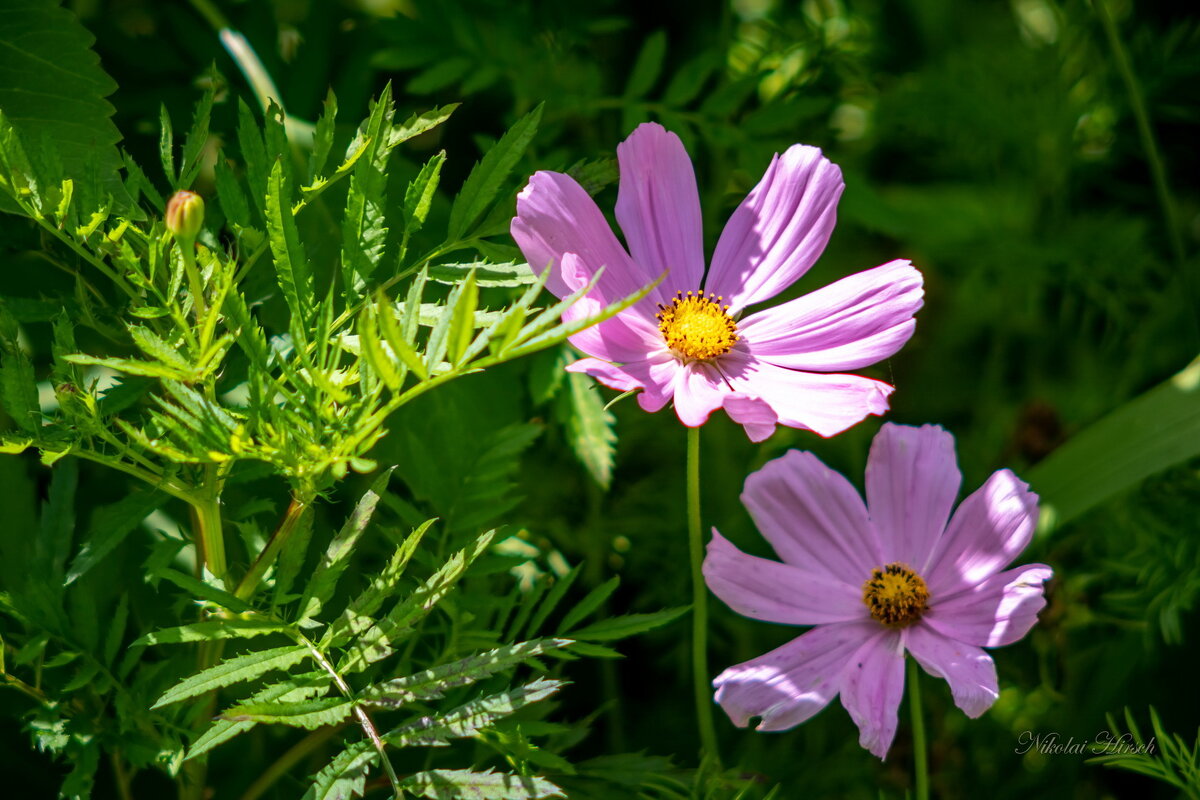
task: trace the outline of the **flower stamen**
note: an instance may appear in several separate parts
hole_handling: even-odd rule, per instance
[[[689,290],[686,294],[678,292],[670,305],[659,304],[659,328],[668,346],[675,355],[685,361],[700,360],[709,360],[728,352],[738,340],[736,324],[728,312],[729,306],[720,304],[724,297]]]
[[[923,579],[907,565],[896,562],[874,570],[863,586],[863,600],[870,612],[871,616],[886,627],[903,628],[917,622],[928,608],[929,592]]]

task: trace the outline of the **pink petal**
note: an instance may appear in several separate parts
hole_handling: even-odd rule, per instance
[[[812,453],[794,450],[770,462],[747,478],[741,499],[762,533],[783,561],[809,572],[822,572],[853,587],[861,587],[874,568],[882,564],[878,539],[859,493],[843,476],[826,466]]]
[[[873,440],[866,469],[866,495],[870,515],[879,533],[887,563],[900,561],[922,573],[932,549],[945,529],[961,484],[961,475],[957,467],[953,436],[936,425],[913,427],[885,423]]]
[[[680,420],[688,427],[698,427],[705,423],[713,410],[721,407],[725,396],[729,391],[717,367],[710,363],[702,362],[691,362],[681,367],[678,373],[674,390],[675,409]]]
[[[604,271],[595,291],[598,299],[607,304],[633,293],[658,278],[637,265],[622,247],[596,204],[575,180],[560,173],[541,171],[534,174],[518,196],[517,215],[511,223],[510,232],[535,273],[539,274],[549,265],[553,267],[546,287],[561,298],[571,292],[568,283],[562,272],[563,253],[572,252],[579,256],[589,277],[602,266]],[[644,300],[651,308],[658,297],[658,288],[651,293],[653,299]]]
[[[905,646],[927,673],[948,681],[956,705],[971,718],[977,718],[991,707],[999,696],[998,680],[995,664],[990,655],[978,648],[946,637],[922,625],[918,624],[906,630]]]
[[[661,334],[653,324],[635,310],[627,309],[619,314],[569,337],[569,341],[578,349],[591,356],[608,361],[624,362],[643,360],[656,353],[666,350]],[[589,277],[584,274],[583,261],[574,253],[569,252],[562,254],[561,273],[569,293],[584,287]],[[605,305],[593,293],[578,299],[562,314],[562,321],[569,322],[590,317],[602,311]]]
[[[719,239],[705,284],[706,290],[723,296],[735,311],[773,297],[801,277],[815,262],[827,244],[835,224],[837,203],[844,186],[839,168],[824,158],[818,148],[795,144],[781,156],[776,155],[763,177],[730,218]]]
[[[770,405],[760,398],[749,396],[742,393],[731,393],[724,396],[723,405],[726,412],[733,421],[742,425],[749,439],[756,443],[766,440],[775,432],[778,416]]]
[[[901,632],[875,626],[876,635],[865,643],[852,657],[842,676],[841,701],[860,731],[860,745],[881,759],[885,758],[892,742],[898,725],[898,710],[904,693],[904,649],[901,639]]]
[[[709,589],[735,612],[759,620],[795,625],[808,625],[859,620],[869,617],[858,588],[811,570],[745,554],[713,528],[713,536],[708,546],[702,570]]]
[[[946,636],[968,644],[990,647],[1010,644],[1024,637],[1037,621],[1037,615],[1046,605],[1043,583],[1052,577],[1052,570],[1045,565],[1032,564],[999,573],[966,590],[942,599],[935,596],[922,622]]]
[[[734,392],[764,400],[774,410],[780,425],[811,430],[824,437],[831,437],[855,425],[869,415],[882,415],[888,408],[887,398],[894,389],[886,383],[855,375],[813,373],[787,369],[763,362],[736,349],[721,358],[720,365]]]
[[[850,659],[865,641],[879,630],[878,625],[859,623],[838,623],[816,627],[786,644],[759,657],[727,669],[714,680],[715,698],[736,726],[746,727],[752,717],[761,717],[757,730],[776,731],[788,729],[810,718],[827,705],[838,693],[841,676]]]
[[[858,369],[892,356],[909,340],[916,326],[913,316],[923,303],[922,276],[909,262],[900,260],[853,275],[791,301],[755,314],[739,323],[739,331],[753,354],[760,359],[778,366],[811,371],[837,371]]]
[[[673,387],[679,367],[675,359],[669,355],[656,355],[647,360],[626,363],[621,365],[612,364],[595,358],[583,358],[567,366],[567,370],[591,375],[607,386],[622,391],[642,389],[638,396],[639,405],[648,412],[656,412],[665,406],[673,397]]]
[[[664,296],[673,295],[675,290],[699,290],[704,275],[704,259],[700,201],[692,164],[682,143],[677,136],[656,123],[646,123],[639,126],[617,149],[620,172],[619,192],[615,212],[633,258],[648,273],[656,275],[669,270]]]
[[[1009,470],[1005,469],[994,473],[983,486],[965,499],[954,513],[944,535],[936,544],[929,560],[929,567],[924,576],[932,594],[948,594],[977,584],[1007,566],[1030,542],[1037,520],[1037,495]]]

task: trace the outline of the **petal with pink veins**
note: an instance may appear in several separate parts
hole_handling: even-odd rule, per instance
[[[862,620],[868,616],[858,588],[815,571],[745,554],[713,528],[713,536],[708,545],[702,571],[708,588],[735,612],[758,620],[795,625],[807,625]]]
[[[548,265],[552,269],[546,287],[557,296],[565,297],[571,290],[563,274],[563,255],[569,252],[577,254],[586,269],[588,278],[603,266],[604,270],[594,293],[605,304],[629,296],[658,278],[641,268],[622,247],[597,205],[575,180],[564,174],[542,171],[534,174],[518,196],[517,213],[510,226],[511,233],[534,272],[539,275]],[[650,308],[659,297],[657,287],[645,302]]]
[[[1010,470],[1004,469],[993,473],[983,486],[967,497],[955,511],[944,534],[935,545],[926,568],[918,570],[925,579],[933,595],[947,594],[974,586],[1009,565],[1028,545],[1036,525],[1038,496]]]
[[[701,207],[692,163],[680,139],[657,123],[644,123],[637,128],[617,148],[620,178],[615,214],[634,260],[648,273],[656,275],[669,271],[663,294],[670,297],[677,290],[699,290],[703,278],[704,264]]]
[[[848,585],[861,588],[873,569],[882,564],[880,544],[863,502],[856,489],[840,474],[826,466],[813,453],[792,450],[747,477],[741,499],[761,532],[784,562],[812,572],[820,571]]]
[[[836,207],[844,186],[840,169],[825,158],[817,147],[793,145],[782,156],[776,155],[761,180],[733,213],[720,236],[705,283],[705,290],[724,297],[734,312],[777,295],[808,271],[822,253],[830,237],[836,221]]]
[[[895,389],[886,383],[857,375],[812,373],[778,367],[735,349],[721,358],[720,365],[733,390],[746,396],[759,398],[769,404],[777,416],[779,424],[812,430],[827,439],[851,427],[870,415],[881,415],[888,410],[888,397]]]
[[[929,674],[946,680],[950,686],[955,704],[971,718],[978,718],[993,705],[999,694],[997,671],[992,657],[980,648],[948,638],[923,625],[919,624],[906,630],[905,644],[908,650]]]
[[[899,260],[850,276],[796,299],[751,315],[737,326],[749,349],[758,359],[778,366],[808,371],[831,372],[859,369],[894,355],[909,340],[915,328],[914,315],[923,304],[922,275],[907,261]]]
[[[1042,564],[1032,564],[998,573],[972,587],[945,598],[933,597],[930,608],[923,618],[923,622],[947,637],[972,645],[994,647],[1010,644],[1024,637],[1037,621],[1037,615],[1046,605],[1043,583],[1052,577],[1052,569]]]
[[[898,710],[903,696],[905,679],[904,648],[901,639],[901,632],[875,626],[876,635],[867,641],[852,657],[842,675],[841,692],[842,704],[860,730],[859,744],[880,759],[885,758],[892,742],[898,725]]]
[[[853,656],[867,639],[878,631],[878,625],[863,623],[838,623],[816,627],[784,645],[754,659],[728,668],[714,680],[715,698],[736,726],[746,727],[753,716],[762,718],[756,729],[763,731],[785,730],[806,721],[826,706],[838,694],[842,675]]]
[[[884,545],[884,558],[887,563],[900,562],[919,570],[927,563],[928,556],[945,529],[961,484],[961,474],[957,466],[953,436],[939,426],[929,425],[914,427],[885,423],[873,440],[866,468],[866,493],[869,512]]]

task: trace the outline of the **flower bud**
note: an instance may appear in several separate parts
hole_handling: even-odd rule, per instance
[[[193,241],[201,230],[204,214],[204,201],[200,195],[190,191],[178,191],[169,200],[166,210],[166,227],[175,237]]]

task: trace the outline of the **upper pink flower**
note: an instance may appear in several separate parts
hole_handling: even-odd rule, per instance
[[[783,563],[744,554],[714,530],[703,569],[709,588],[737,613],[766,621],[815,627],[766,655],[726,669],[714,682],[716,698],[735,724],[746,727],[751,717],[761,717],[758,730],[775,731],[790,728],[812,717],[838,695],[860,731],[860,744],[882,759],[893,741],[904,686],[906,650],[930,674],[948,681],[956,704],[970,717],[979,717],[999,696],[994,660],[982,648],[1015,643],[1031,629],[1045,603],[1042,584],[1053,575],[1049,566],[1035,564],[1003,571],[1029,543],[1037,521],[1037,496],[1009,470],[998,470],[950,516],[961,483],[952,436],[937,426],[910,427],[885,424],[872,444],[866,471],[866,505],[852,485],[808,452],[792,451],[749,476],[741,499]]]
[[[812,293],[742,318],[744,309],[780,294],[814,264],[830,238],[843,185],[840,170],[815,147],[795,145],[773,159],[761,181],[734,212],[720,237],[706,275],[699,196],[691,162],[679,138],[656,123],[641,124],[617,149],[621,177],[615,213],[629,248],[622,247],[592,198],[567,174],[536,172],[519,196],[511,233],[535,272],[552,267],[547,287],[560,298],[585,285],[603,267],[597,287],[564,316],[585,316],[667,275],[648,297],[622,313],[571,338],[572,343],[589,356],[569,366],[619,390],[640,389],[639,405],[653,413],[673,399],[679,419],[687,426],[701,426],[715,409],[722,408],[757,442],[769,437],[777,423],[831,436],[887,408],[891,385],[860,376],[834,373],[861,368],[893,355],[912,335],[923,295],[921,274],[907,261],[895,261],[851,276]]]

